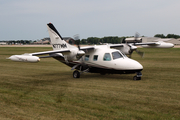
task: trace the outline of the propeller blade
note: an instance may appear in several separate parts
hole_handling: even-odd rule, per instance
[[[132,43],[133,44],[128,44],[129,48],[130,46],[129,55],[130,59],[132,56],[133,51],[136,51],[138,55],[140,55],[143,59],[144,54],[145,53],[138,50],[137,51],[137,47],[135,45],[140,39],[140,34],[137,32],[136,31],[134,38],[134,44]]]
[[[137,54],[141,56],[142,59],[144,56],[144,52],[142,52],[136,49]]]
[[[77,35],[74,35],[75,44],[76,44],[79,50],[80,50],[80,39],[79,34],[75,34]]]
[[[79,40],[79,34],[77,34],[73,36],[74,38],[74,40]]]
[[[133,57],[132,56],[132,52],[130,55],[129,53],[129,58]]]
[[[135,34],[135,39],[139,38],[140,36],[140,35],[137,31]]]
[[[137,47],[132,45],[133,44],[129,44],[125,43],[129,46],[129,52],[128,50],[129,54],[129,58],[133,57],[132,56],[133,51],[137,49]]]
[[[137,43],[138,39],[140,36],[140,35],[137,31],[135,34],[134,43],[135,46],[135,43]]]

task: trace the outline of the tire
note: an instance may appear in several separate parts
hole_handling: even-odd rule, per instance
[[[102,75],[106,75],[106,73],[99,73]]]
[[[73,72],[73,78],[80,78],[80,72],[76,70]]]
[[[137,76],[134,76],[133,79],[134,80],[136,81],[137,80]]]
[[[141,80],[141,77],[134,76],[133,79],[133,80],[137,81],[135,80]]]

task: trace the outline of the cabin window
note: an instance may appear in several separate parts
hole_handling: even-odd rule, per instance
[[[114,60],[120,58],[124,57],[117,51],[118,52],[112,52],[112,56]]]
[[[97,61],[98,59],[98,55],[94,55],[93,60],[93,61]]]
[[[110,53],[105,53],[103,60],[106,61],[111,61],[111,58]]]
[[[89,61],[89,55],[85,55],[85,61]]]

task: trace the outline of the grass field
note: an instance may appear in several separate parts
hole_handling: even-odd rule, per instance
[[[142,72],[142,80],[138,81],[132,81],[134,74],[126,75],[107,75],[103,76],[99,74],[83,74],[80,79],[74,79],[72,76],[72,72],[70,68],[51,58],[41,59],[40,63],[29,63],[15,62],[5,59],[13,54],[19,54],[43,51],[51,50],[51,47],[0,47],[0,119],[9,120],[37,120],[74,119],[72,120],[81,119],[100,119],[104,120],[108,119],[129,120],[176,120],[180,119],[180,48],[164,49],[154,49],[140,48],[140,50],[145,52],[144,58],[141,58],[135,53],[131,56],[143,65],[144,69]]]

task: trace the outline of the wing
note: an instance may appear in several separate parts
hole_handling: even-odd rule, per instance
[[[67,49],[62,49],[64,50],[60,50],[46,51],[42,52],[30,53],[29,55],[35,56],[40,55],[50,54],[59,53],[69,53],[71,51]]]
[[[141,45],[151,45],[156,46],[154,45],[159,45],[161,43],[155,42],[149,42],[147,43],[137,43],[133,44],[136,46]]]
[[[155,42],[141,43],[137,43],[133,44],[136,46],[137,45],[141,45],[143,47],[156,48],[170,48],[174,47],[174,44],[170,43],[162,42],[164,41],[158,41],[160,42]]]
[[[124,47],[124,45],[122,44],[109,44],[110,48],[115,48],[120,47]]]
[[[82,47],[79,49],[85,51],[89,50],[93,50],[97,47],[95,46],[97,45],[93,46]],[[124,45],[122,44],[109,44],[107,45],[111,48],[115,48],[124,47]],[[98,46],[102,46],[104,45],[100,45]]]
[[[85,47],[80,47],[80,50],[86,51],[87,50],[91,50],[95,49],[95,46],[89,46]]]
[[[26,53],[22,55],[13,55],[6,59],[9,59],[13,61],[26,62],[38,62],[41,60],[38,58],[42,58],[55,57],[59,56],[60,57],[64,57],[60,54],[55,54],[58,53],[69,53],[70,51],[71,50],[67,50],[63,49],[64,50],[60,50],[46,51],[42,52],[30,53]],[[49,56],[45,56],[37,57],[37,55],[46,55],[44,54],[49,54]]]

